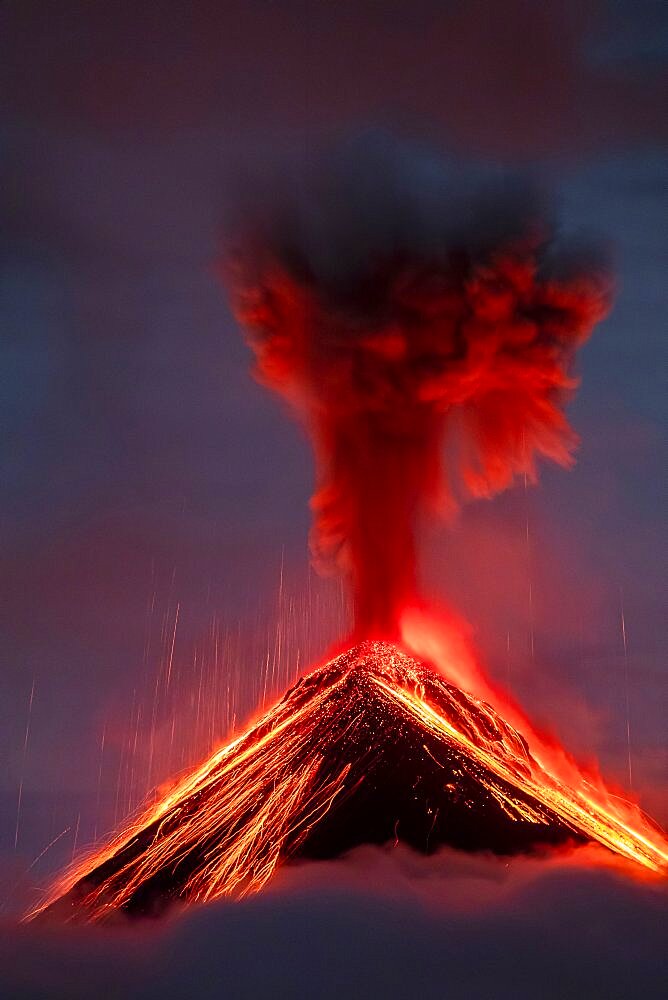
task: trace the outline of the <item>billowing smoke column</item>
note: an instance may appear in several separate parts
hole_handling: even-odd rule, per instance
[[[487,495],[508,486],[518,472],[533,476],[539,454],[567,465],[576,440],[562,409],[576,383],[571,372],[573,355],[608,309],[610,283],[605,270],[582,251],[557,247],[537,195],[506,182],[472,193],[453,180],[443,164],[382,142],[353,148],[304,180],[298,197],[281,196],[270,217],[242,241],[231,268],[237,313],[255,353],[259,380],[287,399],[307,425],[315,449],[318,485],[313,501],[315,553],[335,558],[353,584],[356,637],[395,638],[401,609],[416,599],[415,525],[420,510],[449,504],[460,495]]]

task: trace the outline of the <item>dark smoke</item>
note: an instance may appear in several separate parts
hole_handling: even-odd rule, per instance
[[[518,473],[533,478],[538,455],[568,465],[576,440],[562,409],[577,382],[571,373],[574,354],[609,308],[609,272],[594,256],[555,244],[553,227],[538,192],[505,178],[480,190],[464,183],[434,157],[379,141],[357,144],[292,182],[268,209],[268,218],[253,218],[231,261],[236,311],[256,355],[258,378],[288,400],[307,425],[316,454],[315,547],[318,554],[333,555],[352,579],[357,635],[395,637],[400,610],[416,598],[415,525],[420,510],[451,503],[456,494],[487,495],[507,487]],[[456,459],[445,469],[444,437],[456,428]]]

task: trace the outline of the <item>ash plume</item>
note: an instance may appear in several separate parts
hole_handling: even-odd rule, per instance
[[[457,496],[486,496],[509,486],[518,473],[534,478],[538,456],[568,465],[577,439],[564,414],[564,405],[577,383],[572,370],[575,353],[609,309],[611,281],[602,258],[559,244],[543,199],[529,186],[505,178],[481,187],[464,181],[435,157],[387,142],[357,143],[297,178],[248,222],[226,264],[236,310],[256,357],[256,377],[288,401],[307,428],[315,450],[317,486],[313,500],[315,554],[334,559],[352,581],[357,637],[396,637],[399,612],[417,597],[415,534],[417,516],[426,509],[451,505]],[[457,457],[445,462],[445,438],[453,438],[449,452]]]

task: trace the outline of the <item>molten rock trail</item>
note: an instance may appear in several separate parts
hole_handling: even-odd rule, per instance
[[[548,845],[595,841],[651,870],[661,870],[668,860],[659,833],[648,826],[633,828],[578,789],[565,787],[533,758],[524,739],[489,706],[449,684],[427,666],[387,643],[366,641],[302,678],[255,726],[216,753],[100,851],[69,872],[38,912],[71,919],[108,920],[119,913],[154,914],[171,903],[241,896],[261,889],[280,865],[298,858],[333,858],[362,843],[403,843],[426,854],[444,845],[511,855]]]

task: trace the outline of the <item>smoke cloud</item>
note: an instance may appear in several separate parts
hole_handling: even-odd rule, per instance
[[[610,273],[600,257],[557,242],[547,209],[537,190],[508,179],[473,186],[433,155],[378,139],[354,143],[285,186],[271,205],[265,200],[239,240],[227,271],[233,287],[236,311],[255,353],[257,378],[288,401],[308,429],[316,455],[317,488],[312,503],[315,519],[314,548],[318,556],[335,559],[352,581],[357,635],[395,638],[400,611],[417,597],[415,546],[416,517],[424,510],[450,506],[457,496],[487,496],[508,486],[519,473],[534,479],[539,456],[568,466],[577,439],[564,414],[564,405],[577,383],[572,371],[574,355],[609,308]],[[451,460],[443,461],[446,436]]]

